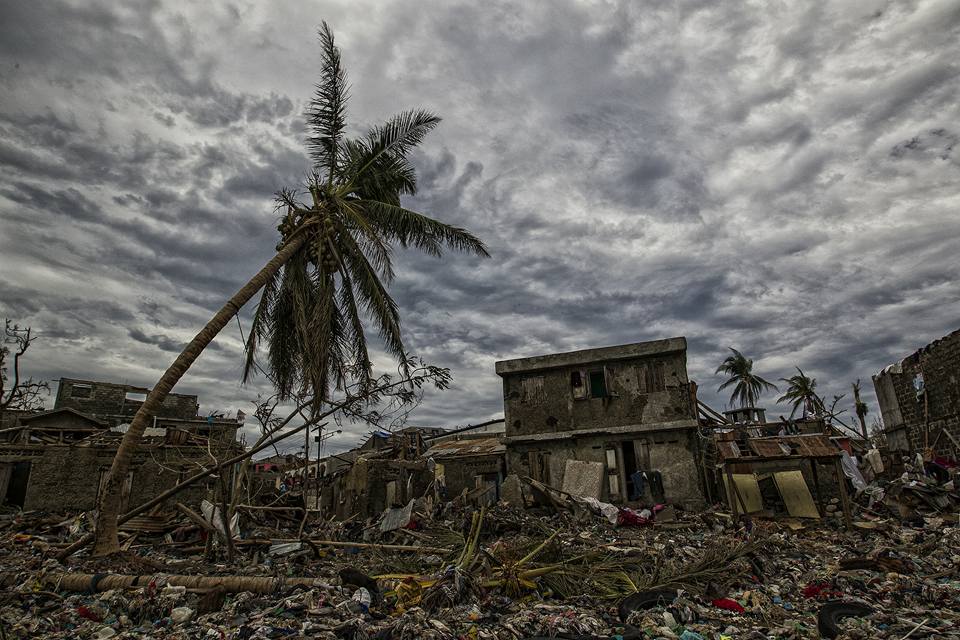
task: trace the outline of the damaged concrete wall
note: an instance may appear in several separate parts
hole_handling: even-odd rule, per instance
[[[612,470],[617,477],[617,494],[612,493],[609,481],[605,477],[600,500],[624,503],[628,497],[629,480],[623,457],[623,447],[640,441],[640,449],[649,452],[646,460],[637,460],[637,468],[629,470],[659,471],[662,476],[665,500],[688,509],[699,509],[705,504],[693,453],[695,433],[688,429],[670,431],[653,431],[644,433],[640,439],[636,434],[622,435],[596,435],[561,441],[514,443],[508,444],[507,463],[509,472],[534,477],[539,475],[531,466],[531,461],[540,456],[546,460],[548,469],[546,477],[538,478],[556,487],[562,487],[567,460],[579,460],[603,463],[608,476]],[[616,456],[613,465],[609,465],[607,450],[612,448]],[[645,502],[652,502],[649,490],[645,496]]]
[[[697,415],[693,392],[686,372],[686,342],[683,337],[656,341],[498,362],[496,371],[503,379],[508,472],[527,475],[561,488],[567,460],[602,462],[606,468],[601,499],[617,502],[626,501],[633,492],[630,477],[634,471],[660,471],[666,500],[695,508],[704,503],[697,461],[698,443],[696,439]]]
[[[496,476],[500,480],[504,475],[504,462],[502,456],[472,456],[441,459],[437,459],[437,462],[443,464],[447,494],[450,498],[458,495],[465,489],[469,491],[476,488],[476,476]]]
[[[413,462],[394,460],[371,460],[361,457],[352,466],[350,470],[337,478],[330,489],[330,500],[337,518],[343,520],[355,515],[361,519],[378,516],[389,506],[401,506],[411,498],[422,496],[433,481],[433,474],[427,469],[424,461]]]
[[[912,354],[900,362],[885,369],[873,377],[886,430],[895,430],[899,427],[905,427],[912,449],[919,450],[934,440],[942,429],[948,432],[956,441],[960,443],[960,329],[930,344]],[[943,447],[954,448],[948,436],[942,436],[939,443]],[[917,385],[921,386],[923,391],[918,394]]]
[[[30,462],[24,509],[57,512],[72,512],[95,509],[101,476],[109,469],[116,452],[116,448],[100,447],[72,447],[64,445],[7,445],[0,449],[0,463]],[[174,449],[161,448],[137,453],[131,465],[131,477],[127,506],[131,508],[143,503],[172,486],[199,468]],[[188,489],[177,498],[187,503],[196,502],[206,494],[205,484],[199,483],[194,487]],[[204,452],[199,452],[193,462],[200,463],[209,462]]]
[[[106,421],[112,426],[129,421],[140,407],[143,401],[127,397],[127,393],[139,395],[148,393],[149,389],[121,384],[64,378],[59,383],[54,409],[70,408]],[[192,419],[197,417],[199,406],[197,395],[170,394],[164,399],[160,410],[157,415],[161,417]]]
[[[645,424],[696,418],[695,408],[691,406],[686,370],[685,353],[672,354],[606,363],[584,363],[553,370],[522,373],[504,376],[503,385],[507,437],[540,433]],[[589,388],[581,392],[575,385],[579,379],[580,387],[589,387],[592,376],[603,376],[606,395],[594,396]]]

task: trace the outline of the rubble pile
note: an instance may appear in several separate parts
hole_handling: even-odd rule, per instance
[[[368,523],[257,516],[240,518],[234,563],[224,561],[207,541],[220,535],[174,513],[160,518],[162,528],[144,523],[125,539],[126,550],[113,557],[93,558],[83,551],[61,565],[54,554],[90,527],[87,517],[64,518],[32,512],[0,516],[0,638],[324,638],[435,639],[608,638],[730,639],[737,638],[960,638],[960,519],[945,509],[956,499],[951,487],[918,485],[910,477],[897,479],[881,501],[864,497],[852,530],[833,517],[803,524],[733,515],[716,509],[696,514],[660,508],[642,523],[604,516],[602,503],[595,511],[579,503],[527,509],[497,504],[489,509],[419,500]]]

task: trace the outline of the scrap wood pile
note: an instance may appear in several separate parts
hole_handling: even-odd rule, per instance
[[[960,525],[955,514],[873,519],[868,527],[847,531],[829,519],[796,531],[777,522],[737,520],[722,512],[682,513],[641,526],[613,523],[600,512],[514,508],[499,504],[486,509],[458,509],[418,502],[394,518],[336,524],[313,514],[297,537],[303,519],[242,518],[234,563],[207,556],[196,538],[165,543],[180,527],[199,526],[178,511],[152,514],[173,530],[128,532],[128,550],[114,557],[92,558],[85,551],[61,565],[52,553],[89,528],[89,518],[24,513],[0,521],[0,637],[91,638],[458,638],[513,639],[541,637],[588,638],[925,638],[960,637]]]

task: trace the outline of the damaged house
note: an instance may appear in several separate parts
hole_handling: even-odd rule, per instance
[[[318,494],[315,501],[324,515],[333,515],[342,520],[355,516],[366,517],[381,514],[386,508],[402,506],[412,498],[422,496],[435,480],[423,454],[427,447],[424,440],[444,433],[443,429],[410,426],[394,431],[374,431],[366,441],[355,449],[320,460],[317,465],[319,471],[317,479]]]
[[[686,339],[679,337],[668,339],[496,362],[496,372],[503,380],[507,466],[510,473],[529,477],[574,494],[593,497],[610,502],[673,502],[693,509],[704,504],[698,467],[697,412],[695,385],[688,380],[686,366]]]
[[[504,419],[497,419],[447,432],[443,435],[431,438],[428,442],[430,447],[423,456],[434,463],[434,476],[440,490],[440,495],[450,498],[466,494],[473,496],[479,503],[492,504],[501,498],[500,489],[506,475],[505,445],[503,443]]]
[[[954,460],[960,460],[960,329],[929,344],[903,359],[886,367],[872,377],[883,420],[887,446],[890,450],[904,452],[933,449],[935,454],[945,456]]]
[[[5,504],[18,506],[26,510],[72,511],[93,509],[126,427],[145,397],[148,389],[113,383],[64,378],[60,381],[53,411],[17,415],[17,425],[6,429],[0,441],[0,497]],[[238,451],[237,431],[241,425],[239,420],[198,416],[198,399],[196,395],[170,394],[146,431],[122,488],[123,509],[145,502],[211,462],[210,455],[222,459]],[[201,484],[187,492],[187,499],[201,496],[207,489]]]

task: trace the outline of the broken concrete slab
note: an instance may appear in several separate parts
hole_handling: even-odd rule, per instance
[[[566,460],[562,490],[568,494],[585,497],[601,498],[604,463],[575,460]]]

